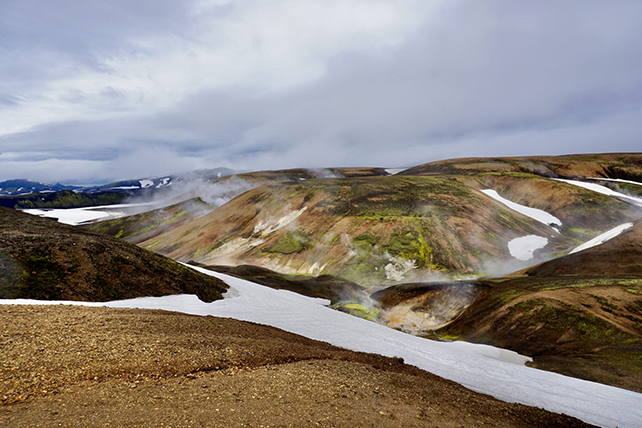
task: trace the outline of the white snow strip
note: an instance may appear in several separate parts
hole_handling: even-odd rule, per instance
[[[384,170],[390,175],[394,175],[406,170],[407,168],[388,168]]]
[[[535,235],[527,235],[527,236],[516,238],[508,242],[508,248],[511,255],[516,259],[524,261],[532,259],[535,250],[543,248],[549,243],[547,238]]]
[[[145,188],[153,186],[154,182],[151,180],[146,179],[144,180],[139,180],[140,184],[141,184],[141,188]]]
[[[594,247],[603,243],[617,236],[627,229],[633,225],[633,223],[625,223],[614,228],[584,243],[573,249],[569,254],[571,254],[590,248]]]
[[[101,219],[116,218],[120,215],[122,215],[122,212],[115,212],[94,210],[85,208],[74,208],[72,209],[25,209],[24,212],[34,215],[44,217],[57,219],[61,223],[72,225],[77,225],[89,221],[93,221]]]
[[[619,198],[627,202],[640,206],[642,206],[642,199],[634,197],[618,192],[612,190],[604,186],[599,185],[594,183],[590,183],[579,181],[563,179],[554,179],[560,181],[580,187],[605,195]]]
[[[490,189],[480,190],[482,192],[511,209],[549,226],[553,224],[561,227],[562,223],[558,218],[545,211],[516,203],[502,197],[494,190]]]
[[[269,325],[314,339],[352,350],[404,358],[405,362],[459,383],[473,390],[491,395],[501,400],[526,404],[577,417],[587,422],[607,427],[642,427],[642,394],[535,369],[502,360],[523,363],[524,358],[513,352],[487,346],[460,342],[450,343],[433,341],[410,335],[326,307],[327,301],[305,297],[285,290],[275,290],[233,277],[198,269],[207,274],[218,277],[230,285],[227,298],[207,304],[190,295],[151,297],[105,303],[61,302],[78,305],[160,309],[199,315],[226,317]],[[62,303],[24,300],[0,300],[0,304],[55,304]]]
[[[642,183],[630,180],[620,179],[614,179],[604,178],[594,177],[596,178],[591,177],[587,177],[587,179],[594,180],[606,181],[615,182],[629,183],[630,184],[638,185],[642,186]]]
[[[153,205],[153,203],[143,203],[141,204],[126,204],[110,205],[90,207],[63,209],[24,209],[23,212],[38,216],[57,219],[58,222],[70,225],[77,225],[91,221],[113,219],[129,215],[124,209],[130,207]]]

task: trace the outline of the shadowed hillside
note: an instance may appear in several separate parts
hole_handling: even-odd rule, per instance
[[[175,262],[119,239],[60,224],[53,220],[42,218],[0,207],[0,298],[27,298],[49,300],[70,300],[103,301],[138,297],[185,293],[198,295],[204,302],[219,299],[227,287],[222,281],[198,273]]]

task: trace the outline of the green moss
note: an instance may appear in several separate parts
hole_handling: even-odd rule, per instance
[[[374,321],[378,319],[381,309],[377,307],[366,307],[365,305],[358,303],[339,303],[341,304],[334,305],[333,308],[350,314],[355,316],[369,320]]]
[[[24,276],[15,292],[14,299],[23,295],[28,295],[33,298],[50,299],[57,299],[61,298],[61,284],[66,276],[64,268],[56,263],[52,262],[48,254],[43,252],[28,252],[21,255],[19,261],[23,268]]]
[[[364,243],[371,246],[375,246],[377,244],[378,240],[372,235],[368,233],[363,233],[355,238],[354,241],[360,243]]]
[[[294,232],[288,232],[281,236],[273,246],[264,250],[266,253],[274,253],[289,254],[298,253],[309,248],[310,239],[308,235],[300,231],[296,231]]]
[[[577,307],[561,303],[559,307],[550,305],[540,298],[519,303],[510,310],[528,314],[528,318],[524,321],[531,325],[545,325],[546,329],[562,333],[566,332],[573,327],[578,333],[576,340],[594,345],[620,345],[638,342],[639,339],[620,330],[612,324]]]
[[[434,260],[434,255],[433,250],[428,244],[425,235],[429,236],[429,232],[425,229],[418,230],[412,227],[404,227],[395,229],[386,243],[381,246],[382,250],[394,256],[409,260],[415,260],[416,264],[418,268],[428,268],[434,270],[444,270],[443,266]]]

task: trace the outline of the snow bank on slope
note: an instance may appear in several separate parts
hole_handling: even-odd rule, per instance
[[[642,394],[568,377],[523,366],[524,357],[511,351],[460,342],[451,343],[437,342],[409,335],[326,307],[327,301],[305,297],[285,290],[275,290],[233,277],[198,269],[205,273],[222,279],[231,286],[225,299],[207,304],[190,295],[169,296],[157,298],[151,297],[104,303],[63,302],[93,306],[130,307],[171,310],[192,314],[226,317],[269,325],[314,339],[353,350],[403,358],[408,363],[456,382],[476,391],[492,395],[501,400],[526,404],[577,417],[590,423],[611,427],[637,427],[642,425]],[[57,304],[61,302],[50,302],[5,300],[0,303],[32,304],[36,303]]]
[[[563,179],[554,179],[560,181],[580,187],[608,196],[616,197],[630,203],[640,206],[642,206],[642,198],[638,198],[627,195],[626,194],[614,191],[604,186],[599,185],[594,183],[590,183],[579,181]]]
[[[38,216],[57,219],[58,222],[70,225],[77,225],[92,221],[113,219],[129,215],[124,209],[130,207],[151,205],[150,202],[145,204],[128,204],[110,205],[90,207],[63,209],[24,209],[23,212]]]
[[[594,180],[604,181],[617,182],[632,184],[642,186],[642,183],[630,180],[621,179],[617,179],[601,178],[597,177],[591,178],[593,177],[587,177],[587,179]]]
[[[500,196],[495,190],[489,189],[485,189],[480,191],[513,210],[518,212],[544,224],[549,225],[553,224],[561,227],[562,223],[558,218],[545,211],[525,206],[511,201]]]
[[[572,250],[569,254],[572,254],[601,244],[617,236],[627,229],[633,225],[633,223],[625,223],[614,228],[584,243]]]
[[[409,168],[388,168],[384,170],[390,175],[395,175]]]
[[[535,235],[527,235],[527,236],[516,238],[508,242],[508,248],[511,255],[516,259],[524,261],[532,259],[535,250],[543,248],[549,243],[547,238]]]

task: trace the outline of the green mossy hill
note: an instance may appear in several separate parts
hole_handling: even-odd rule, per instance
[[[195,198],[183,202],[159,209],[154,210],[115,219],[102,221],[81,226],[86,229],[123,239],[136,244],[145,240],[153,238],[163,232],[171,229],[192,219],[201,214],[211,211],[212,207],[199,198]]]
[[[328,196],[318,204],[318,208],[323,208],[336,215],[344,215],[376,219],[395,219],[399,217],[445,216],[459,210],[479,199],[470,188],[453,177],[407,177],[389,176],[343,179],[334,179],[314,180],[288,185],[292,196],[300,193],[323,192]]]
[[[214,271],[234,276],[254,282],[276,289],[282,289],[292,291],[310,297],[329,299],[334,304],[347,300],[352,300],[361,298],[366,296],[364,290],[357,284],[339,277],[328,275],[322,275],[317,277],[300,275],[287,275],[278,273],[265,268],[247,265],[243,265],[234,267],[230,266],[206,266],[193,262],[189,263]]]
[[[468,175],[484,173],[519,173],[537,175],[547,177],[575,178],[580,177],[594,177],[617,178],[642,182],[642,154],[638,153],[630,154],[605,154],[583,155],[547,156],[501,158],[465,158],[444,160],[421,165],[403,171],[398,175]]]
[[[298,168],[283,170],[276,170],[260,171],[238,174],[239,178],[250,181],[269,182],[275,181],[279,182],[311,180],[322,178],[357,177],[368,177],[385,176],[389,174],[383,168],[369,167],[351,167],[349,168],[328,168],[310,169]]]
[[[642,279],[633,277],[585,276],[551,278],[539,277],[507,278],[492,280],[480,280],[481,291],[476,300],[459,319],[449,326],[437,332],[440,336],[503,347],[533,357],[533,367],[642,392],[642,287]]]
[[[66,300],[105,301],[148,296],[157,296],[182,293],[195,294],[204,301],[212,301],[221,298],[227,287],[222,281],[194,271],[173,261],[113,237],[98,234],[58,223],[54,220],[39,217],[0,207],[0,298],[21,298],[47,300]]]
[[[70,208],[94,206],[118,204],[130,195],[123,192],[78,193],[68,190],[62,191],[13,196],[8,196],[0,197],[0,206],[18,209],[43,208]]]

